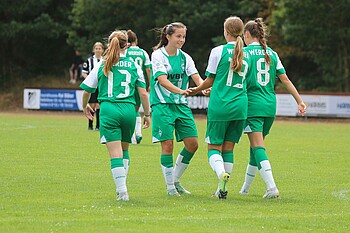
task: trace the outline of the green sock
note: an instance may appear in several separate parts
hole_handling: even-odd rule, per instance
[[[250,159],[249,163],[251,166],[255,166],[256,168],[257,164],[255,158],[254,153],[252,148],[250,148]]]
[[[123,159],[121,158],[112,158],[111,161],[111,169],[118,167],[124,167],[123,163]]]
[[[222,153],[223,161],[226,162],[233,163],[234,161],[234,155],[233,151],[223,151]]]
[[[210,149],[209,151],[208,149],[208,162],[210,158],[210,157],[215,154],[221,155],[221,152],[218,150],[214,149]]]
[[[195,153],[192,153],[188,151],[187,151],[184,147],[180,153],[180,155],[184,156],[183,157],[181,162],[185,164],[189,164],[189,163],[192,158],[194,154]]]
[[[222,154],[224,164],[225,172],[229,173],[230,174],[232,173],[234,162],[234,155],[233,151],[223,151]]]
[[[128,160],[128,164],[130,164],[130,157],[128,151],[129,150],[123,150],[123,159],[124,159]]]
[[[261,169],[261,165],[260,163],[265,160],[268,160],[268,158],[266,154],[265,148],[260,146],[259,146],[252,148],[255,158],[259,171]]]
[[[161,159],[160,157],[161,162],[161,165],[167,168],[173,167],[173,161],[172,154],[161,154]]]

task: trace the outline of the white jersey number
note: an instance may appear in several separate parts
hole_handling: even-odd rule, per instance
[[[133,60],[142,68],[143,64],[143,61],[141,57],[137,57]]]
[[[131,74],[126,70],[117,70],[123,75],[125,75],[125,81],[123,82],[121,82],[121,87],[122,85],[125,89],[124,88],[124,93],[120,93],[116,98],[124,98],[130,95],[130,89],[129,84],[131,81]],[[114,76],[112,72],[110,70],[108,73],[108,97],[112,97],[113,95],[113,82]]]
[[[246,77],[246,74],[248,70],[248,66],[247,62],[243,60],[243,71],[238,72],[237,74],[242,77],[241,83],[236,83],[238,84],[233,85],[233,87],[239,88],[243,88],[243,83]],[[226,86],[232,86],[232,82],[233,78],[234,71],[231,69],[230,68],[227,79]]]
[[[260,58],[257,62],[257,71],[258,71],[257,75],[257,79],[258,83],[262,86],[266,86],[269,82],[270,80],[270,76],[269,72],[270,68],[270,65],[265,62],[265,58]],[[265,66],[265,69],[262,68],[262,64],[266,65]],[[264,81],[263,78],[263,74],[264,76]]]

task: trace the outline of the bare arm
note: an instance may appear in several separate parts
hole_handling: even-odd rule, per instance
[[[286,74],[282,74],[278,76],[281,81],[284,85],[288,91],[294,98],[298,105],[298,109],[299,113],[303,116],[306,111],[306,105],[303,101],[297,90]]]
[[[200,75],[197,73],[198,74],[193,74],[191,77],[197,86],[199,86],[204,82]]]
[[[89,98],[90,100],[91,93],[84,91],[82,97],[82,105],[84,114],[88,119],[93,120],[94,118],[94,116],[90,113],[95,111],[90,107],[90,105],[88,104]]]
[[[149,127],[150,125],[150,106],[148,94],[145,88],[137,87],[137,88],[141,101],[144,111],[144,123],[143,127],[144,129]]]
[[[88,73],[84,72],[82,72],[82,75],[84,79],[88,76]]]
[[[149,93],[150,89],[150,84],[151,70],[150,68],[146,68],[146,74],[147,76],[145,81],[146,83],[146,89]]]
[[[166,75],[160,75],[158,78],[159,83],[165,88],[169,91],[177,94],[185,94],[186,91],[179,88],[174,85],[168,80]]]

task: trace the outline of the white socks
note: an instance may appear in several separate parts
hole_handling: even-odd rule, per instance
[[[115,182],[116,188],[116,192],[118,193],[127,192],[126,181],[125,168],[123,167],[117,167],[112,169],[111,169],[114,182]]]
[[[272,173],[271,166],[269,160],[264,160],[260,162],[261,168],[259,171],[261,175],[261,176],[266,184],[268,189],[272,189],[276,187]]]
[[[168,168],[162,165],[161,166],[163,172],[164,178],[166,182],[167,190],[175,189],[174,182],[173,169],[174,171],[173,167]]]
[[[183,156],[179,154],[176,160],[174,171],[174,182],[179,182],[180,177],[181,177],[186,169],[187,169],[188,165],[189,164],[182,163]]]
[[[225,170],[222,156],[219,154],[212,154],[209,159],[209,163],[213,170],[216,174],[219,180],[220,180],[223,173],[225,173]]]
[[[248,192],[253,181],[255,177],[258,170],[257,166],[253,166],[249,164],[248,163],[246,170],[245,179],[242,189],[243,189],[247,192]]]

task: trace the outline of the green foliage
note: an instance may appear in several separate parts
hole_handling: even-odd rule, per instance
[[[22,1],[19,5],[18,1],[7,1],[0,10],[0,43],[3,48],[0,53],[0,62],[2,65],[0,71],[0,89],[10,86],[14,79],[17,77],[29,79],[34,73],[36,75],[44,73],[48,74],[53,73],[62,72],[62,66],[68,67],[70,63],[69,59],[68,47],[65,42],[66,32],[69,22],[66,16],[69,11],[71,5],[71,1],[54,1],[46,0],[32,1]]]
[[[87,119],[80,113],[43,112],[31,111],[24,113],[8,114],[0,113],[0,132],[5,135],[0,142],[2,153],[0,160],[1,192],[0,199],[0,233],[25,232],[75,232],[209,232],[257,232],[347,232],[350,226],[350,183],[348,135],[350,125],[346,123],[322,122],[314,122],[309,119],[286,122],[276,120],[270,135],[266,138],[267,152],[272,165],[275,180],[282,197],[277,200],[266,200],[262,198],[266,186],[258,174],[247,197],[237,194],[243,182],[245,171],[249,156],[249,145],[246,134],[235,148],[235,165],[228,188],[229,192],[227,200],[221,201],[210,196],[217,188],[217,179],[207,161],[207,146],[204,140],[206,121],[197,119],[196,123],[199,131],[199,148],[182,179],[182,184],[192,192],[192,196],[170,197],[166,195],[164,180],[159,163],[160,145],[151,143],[151,129],[143,130],[143,139],[140,145],[130,145],[131,164],[127,183],[131,201],[127,203],[120,203],[115,200],[115,187],[112,179],[107,149],[98,143],[99,133],[87,130]],[[183,143],[175,143],[174,156],[183,148]]]
[[[272,48],[278,52],[287,70],[289,76],[299,89],[306,90],[350,91],[349,62],[349,29],[348,25],[350,15],[349,0],[340,0],[335,3],[330,1],[302,0],[258,0],[254,1],[246,0],[237,1],[225,0],[218,1],[214,0],[180,0],[176,1],[170,0],[141,0],[64,0],[60,1],[44,0],[15,1],[3,0],[0,9],[0,43],[3,48],[0,53],[0,61],[2,65],[0,69],[0,90],[13,85],[18,79],[27,79],[33,76],[46,75],[56,75],[66,73],[71,62],[75,49],[79,49],[85,58],[91,54],[92,45],[97,41],[106,42],[108,35],[115,29],[132,29],[137,33],[139,40],[139,46],[143,48],[150,54],[153,48],[158,42],[158,35],[155,29],[160,28],[169,23],[176,21],[181,21],[188,27],[186,44],[183,49],[192,56],[201,75],[204,74],[210,50],[215,46],[224,42],[223,33],[223,23],[226,17],[233,15],[237,15],[245,21],[259,17],[263,17],[269,28],[271,34],[268,43]]]
[[[281,0],[278,5],[278,10],[273,12],[275,27],[282,31],[283,38],[283,42],[292,46],[302,54],[298,57],[301,61],[310,60],[316,64],[319,68],[317,73],[319,77],[313,80],[318,88],[328,88],[329,90],[350,91],[349,60],[349,45],[350,30],[348,24],[350,20],[350,5],[348,0],[341,0],[336,2],[311,0]],[[304,71],[310,71],[309,67],[304,66]]]

